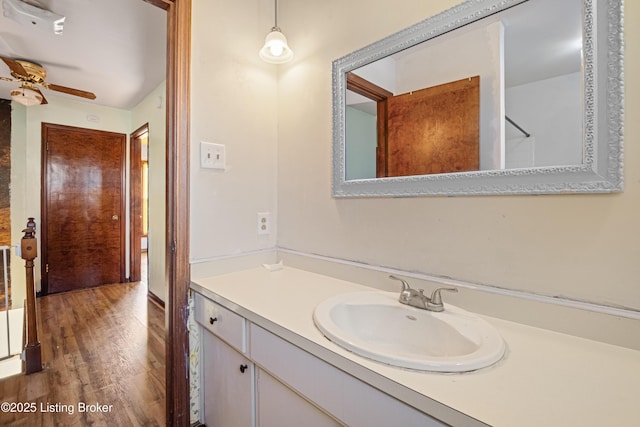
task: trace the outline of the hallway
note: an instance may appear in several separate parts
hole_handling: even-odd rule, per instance
[[[147,299],[147,288],[144,281],[104,286],[42,297],[37,300],[40,317],[39,339],[42,347],[43,371],[29,376],[20,375],[0,380],[0,403],[26,404],[29,413],[20,407],[12,408],[20,411],[12,412],[0,411],[0,425],[39,425],[152,426],[165,424],[165,342],[164,311]]]

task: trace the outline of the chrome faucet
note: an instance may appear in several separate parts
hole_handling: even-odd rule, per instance
[[[444,311],[444,307],[441,296],[441,291],[459,292],[457,288],[449,288],[443,287],[435,289],[432,293],[430,297],[425,296],[423,288],[416,290],[410,287],[407,281],[404,280],[393,275],[389,275],[390,278],[402,282],[402,290],[399,298],[399,302],[407,305],[431,311],[439,312]]]

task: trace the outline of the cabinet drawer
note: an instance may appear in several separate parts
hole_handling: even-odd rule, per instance
[[[195,320],[199,323],[206,329],[214,334],[242,353],[246,353],[246,320],[240,316],[195,292]]]

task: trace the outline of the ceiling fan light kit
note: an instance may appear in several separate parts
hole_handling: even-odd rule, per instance
[[[96,95],[91,92],[81,90],[50,83],[45,80],[47,75],[46,71],[41,65],[29,61],[0,56],[0,58],[9,68],[12,78],[0,76],[0,80],[12,82],[20,82],[20,87],[11,92],[12,99],[24,105],[28,106],[40,104],[48,104],[47,100],[37,87],[40,86],[46,89],[92,100],[96,99]]]
[[[274,64],[280,64],[288,62],[293,58],[293,51],[289,48],[286,37],[281,31],[277,24],[277,0],[275,0],[275,24],[270,33],[266,36],[265,43],[259,54],[260,57],[263,61]]]
[[[29,3],[19,0],[3,0],[3,12],[4,16],[17,22],[22,25],[47,31],[51,31],[55,34],[62,34],[65,18],[64,16],[56,14],[50,11]]]
[[[11,91],[11,96],[12,100],[17,102],[28,107],[30,106],[39,105],[43,102],[43,96],[39,92],[24,86],[22,86],[19,88]]]

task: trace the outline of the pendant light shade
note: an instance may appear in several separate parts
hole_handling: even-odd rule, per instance
[[[266,62],[274,64],[281,64],[290,61],[293,57],[293,52],[289,47],[285,36],[281,31],[277,24],[277,0],[275,0],[275,24],[270,33],[266,36],[265,43],[259,54],[260,58]]]
[[[11,91],[11,99],[23,105],[28,106],[40,105],[43,100],[43,96],[39,93],[27,87],[22,86],[19,88]]]

